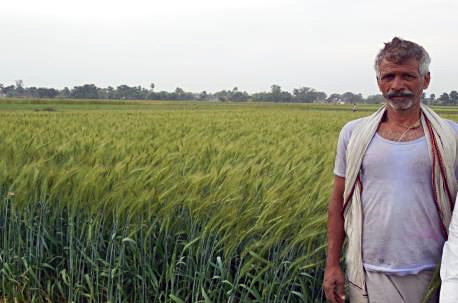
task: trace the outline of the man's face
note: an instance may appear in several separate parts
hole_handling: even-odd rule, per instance
[[[403,111],[419,105],[423,90],[427,88],[430,81],[430,77],[429,73],[423,76],[420,75],[419,70],[419,62],[414,59],[409,59],[404,62],[399,64],[383,59],[379,66],[379,76],[377,80],[379,88],[384,97],[390,106],[396,111]]]

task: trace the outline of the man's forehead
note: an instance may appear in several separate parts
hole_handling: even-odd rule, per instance
[[[413,69],[418,71],[419,65],[419,61],[414,58],[410,58],[406,60],[404,60],[400,62],[391,61],[385,58],[380,63],[379,67],[381,72],[390,70],[401,69]]]

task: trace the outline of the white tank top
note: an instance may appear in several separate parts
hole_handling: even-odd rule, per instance
[[[443,244],[445,240],[440,230],[440,221],[433,198],[431,182],[431,163],[425,137],[406,142],[396,142],[387,140],[376,134],[370,143],[363,159],[362,168],[362,180],[363,232],[362,241],[363,263],[366,270],[387,272],[400,275],[414,274],[426,269],[432,269],[440,262]],[[359,119],[346,125],[342,130],[339,139],[336,161],[335,174],[345,177],[345,151],[352,129],[357,125]],[[456,130],[457,125],[450,121]]]

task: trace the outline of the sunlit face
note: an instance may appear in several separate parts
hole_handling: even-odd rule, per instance
[[[419,71],[419,62],[414,59],[409,59],[404,62],[399,64],[383,59],[379,66],[379,75],[377,79],[378,85],[381,92],[389,105],[396,111],[401,111],[410,109],[415,106],[419,106],[422,93],[428,86],[430,81],[430,76],[429,71],[426,75],[422,76]]]

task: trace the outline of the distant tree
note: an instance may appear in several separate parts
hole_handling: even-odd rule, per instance
[[[345,92],[345,93],[341,95],[342,101],[346,103],[362,103],[363,101],[363,99],[362,94],[355,94],[351,92]]]
[[[384,97],[380,94],[375,94],[377,95],[370,95],[367,97],[365,102],[369,104],[379,104],[384,102],[385,101]]]
[[[68,98],[71,96],[71,92],[69,88],[68,87],[64,87],[65,88],[59,93],[63,96],[61,97]]]
[[[225,90],[224,90],[213,93],[213,97],[215,98],[219,101],[229,101],[230,99],[230,92]]]
[[[10,85],[10,86],[3,87],[3,89],[4,93],[8,96],[6,97],[15,97],[15,87],[14,85]]]
[[[56,89],[52,88],[38,88],[37,90],[37,94],[38,98],[54,98],[58,93],[58,91]]]
[[[132,89],[127,85],[119,85],[116,89],[116,97],[120,99],[128,99],[131,94],[130,90]]]
[[[150,93],[147,89],[143,88],[140,86],[135,86],[131,87],[127,85],[119,85],[113,93],[117,97],[115,98],[126,99],[147,99],[150,94]],[[113,92],[107,91],[108,96],[109,95]]]
[[[277,102],[279,102],[281,98],[281,87],[278,85],[274,85],[276,84],[272,85],[271,86],[271,95],[272,101]]]
[[[40,97],[38,95],[38,88],[34,87],[28,87],[30,88],[26,88],[26,93],[25,93],[27,97],[32,97],[36,98]]]
[[[437,96],[433,93],[431,93],[429,99],[428,104],[435,104],[437,102],[436,97]]]
[[[302,102],[309,103],[324,100],[326,100],[327,96],[324,92],[320,92],[315,90],[315,89],[307,87],[302,87],[297,89],[293,89],[294,101],[297,102]]]
[[[206,91],[203,91],[199,94],[198,99],[201,100],[206,100],[208,97],[208,95]]]
[[[154,91],[155,85],[156,84],[152,83],[150,85],[151,90]]]
[[[171,100],[178,100],[182,99],[184,94],[184,90],[182,88],[178,87],[177,87],[174,92],[170,93],[169,95]]]
[[[184,91],[182,88],[178,87],[175,90],[175,92],[171,93],[168,94],[168,99],[173,100],[193,100],[198,98],[198,94],[196,95],[192,94],[194,93]]]
[[[342,96],[341,95],[337,93],[334,93],[332,94],[328,97],[326,101],[331,102],[338,102],[342,100]]]
[[[236,85],[231,91],[227,90],[229,91],[223,90],[225,91],[218,92],[218,99],[225,101],[228,100],[236,102],[244,102],[248,100],[250,95],[246,92],[239,91],[238,87]]]
[[[106,98],[109,99],[115,99],[116,97],[116,91],[112,86],[108,86],[106,89]]]
[[[450,101],[451,104],[456,105],[458,104],[458,92],[456,90],[452,90],[454,91],[451,91],[449,95]]]
[[[172,100],[169,96],[170,93],[169,93],[165,91],[161,91],[151,94],[150,92],[151,99],[156,100]]]
[[[426,93],[424,92],[423,92],[420,99],[422,101],[420,102],[427,103],[428,101],[426,97]]]
[[[23,97],[25,94],[25,90],[23,84],[23,80],[16,80],[15,83],[15,96],[19,97]]]
[[[275,84],[271,86],[271,95],[270,97],[271,101],[276,102],[289,102],[292,100],[292,96],[289,92],[285,91],[282,91],[280,86]]]
[[[82,86],[75,86],[71,91],[71,96],[72,98],[81,99],[98,99],[99,97],[97,87],[93,84],[86,84]]]
[[[247,92],[235,91],[233,90],[230,95],[230,99],[231,101],[240,102],[244,102],[248,100],[250,96],[249,95]]]
[[[251,95],[251,100],[257,102],[272,102],[272,95],[271,93],[263,92],[259,92]]]
[[[449,104],[450,102],[450,98],[448,94],[444,92],[439,98],[439,100],[438,98],[440,104],[445,105]]]
[[[15,83],[16,89],[19,88],[23,88],[23,80],[15,80]]]

